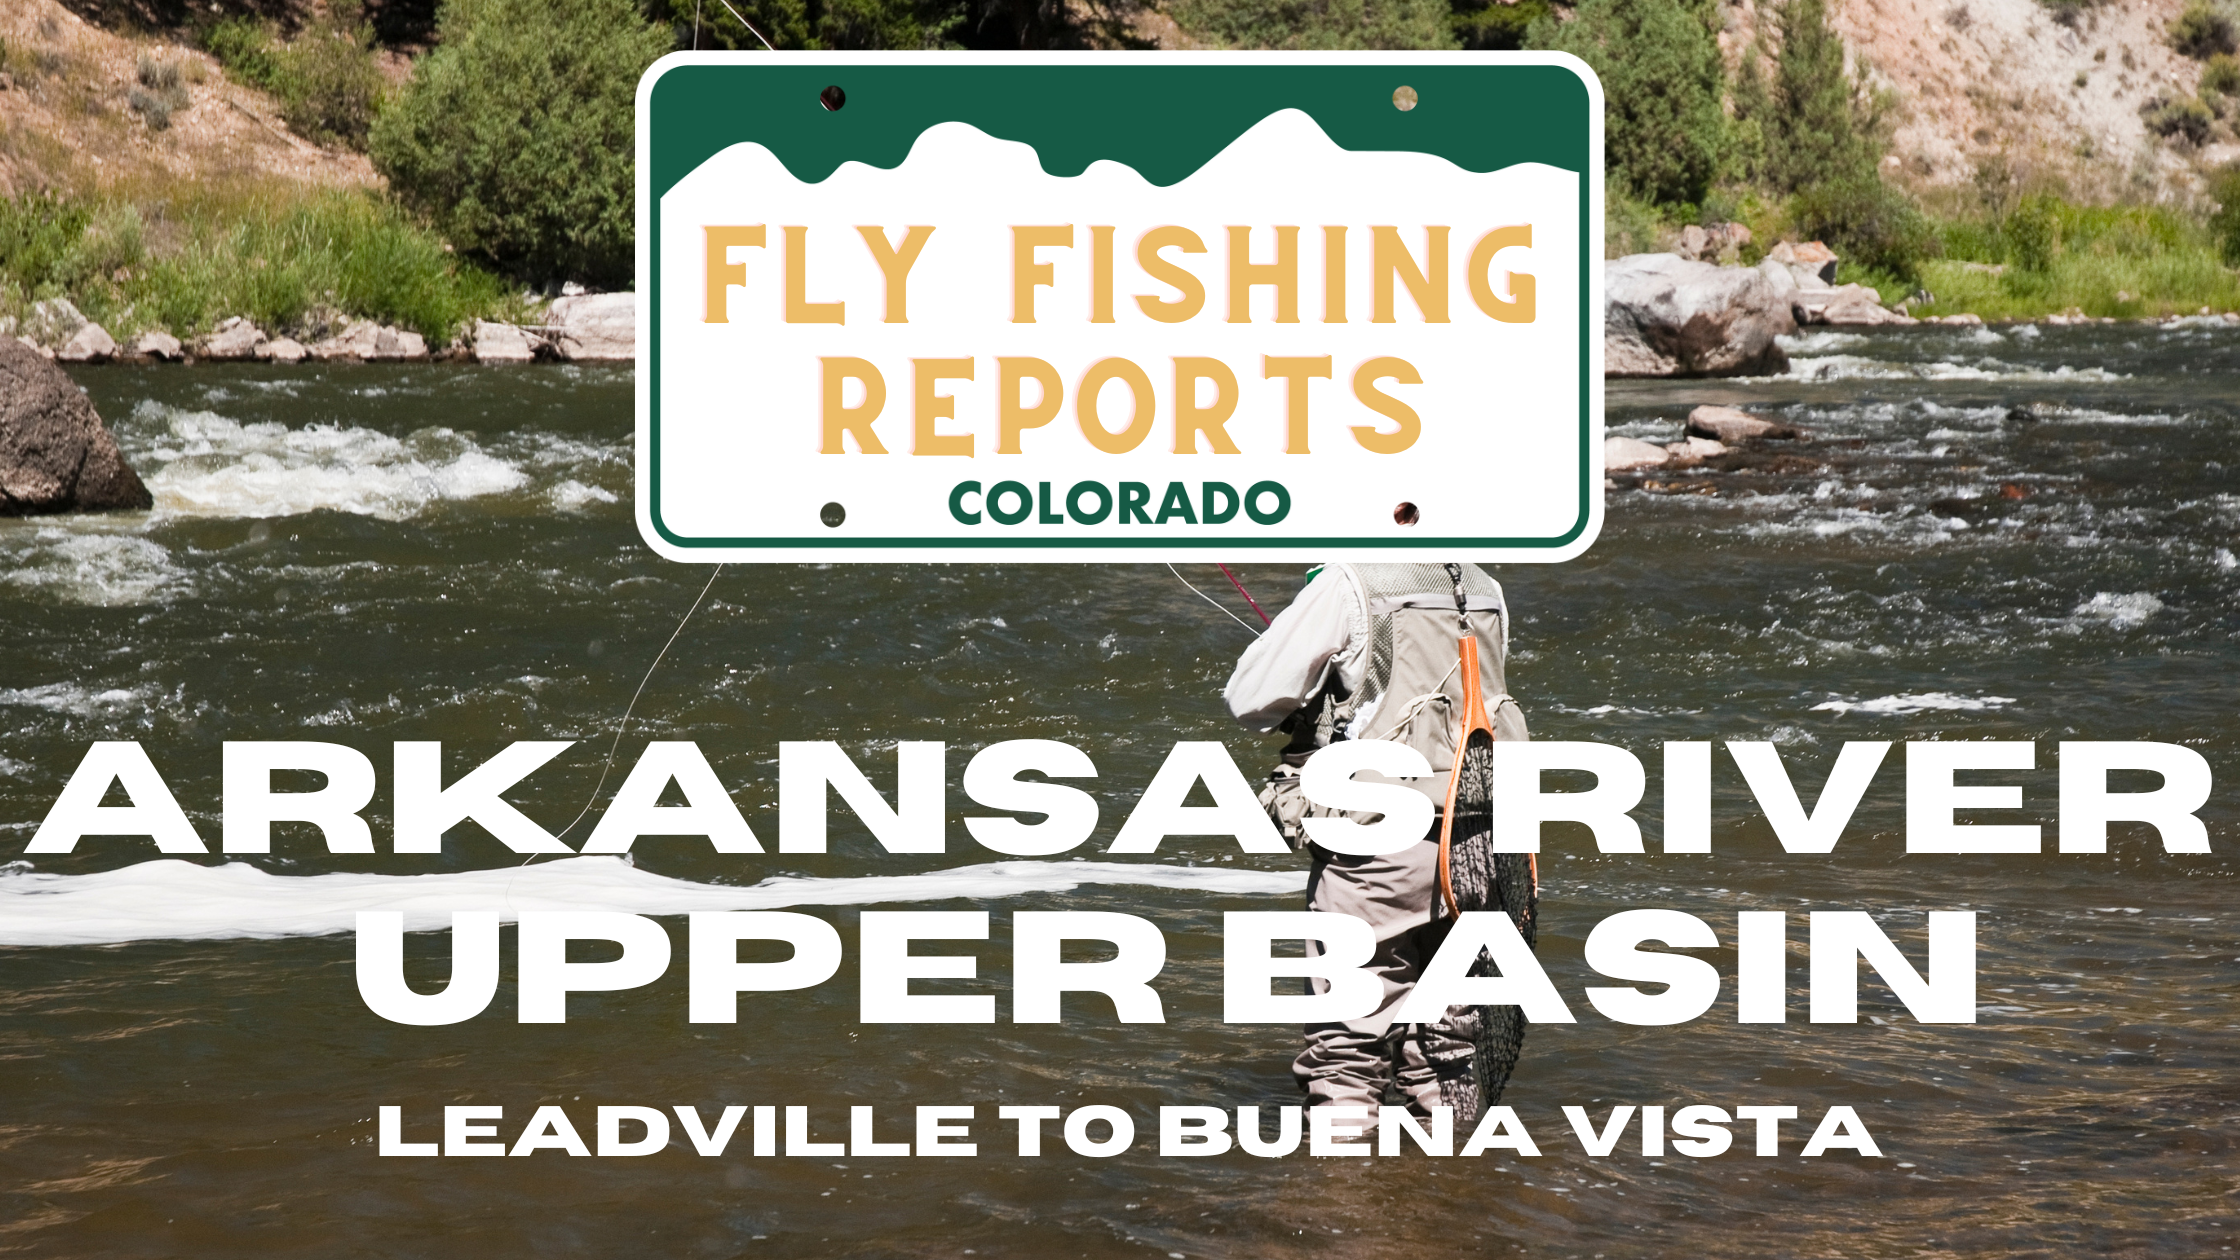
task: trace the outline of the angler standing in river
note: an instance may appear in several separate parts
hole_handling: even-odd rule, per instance
[[[1509,615],[1499,583],[1474,565],[1328,564],[1309,571],[1306,587],[1242,656],[1223,693],[1229,709],[1243,725],[1291,735],[1261,797],[1289,843],[1310,851],[1309,909],[1353,915],[1374,928],[1378,947],[1367,966],[1381,978],[1384,998],[1375,1011],[1355,1019],[1309,1025],[1293,1071],[1311,1105],[1379,1106],[1391,1082],[1415,1113],[1443,1104],[1468,1121],[1498,1097],[1521,1041],[1523,1025],[1513,1008],[1454,1007],[1437,1025],[1397,1025],[1393,1018],[1454,921],[1439,894],[1441,820],[1423,840],[1395,854],[1360,856],[1335,853],[1305,839],[1302,819],[1340,814],[1309,803],[1299,789],[1299,769],[1316,750],[1342,739],[1386,739],[1422,752],[1434,775],[1408,782],[1444,808],[1467,696],[1459,668],[1457,617],[1476,641],[1479,696],[1498,740],[1527,739],[1522,711],[1504,687]],[[1510,912],[1531,940],[1531,891],[1514,888]],[[1464,910],[1500,903],[1494,888],[1458,889]],[[1468,839],[1490,855],[1490,841],[1481,825]]]

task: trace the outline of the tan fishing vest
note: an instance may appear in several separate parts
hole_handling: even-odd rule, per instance
[[[1298,844],[1298,818],[1309,816],[1352,816],[1308,805],[1296,790],[1296,768],[1321,747],[1340,738],[1384,739],[1409,745],[1425,757],[1435,775],[1403,782],[1443,804],[1447,774],[1453,767],[1457,718],[1464,690],[1459,674],[1459,624],[1452,578],[1441,564],[1384,563],[1330,565],[1351,575],[1369,633],[1364,676],[1359,692],[1345,695],[1333,669],[1328,688],[1284,724],[1292,739],[1261,798],[1288,840]],[[1526,740],[1528,735],[1520,706],[1507,693],[1505,679],[1508,615],[1498,583],[1476,566],[1464,563],[1462,587],[1478,649],[1481,693],[1498,740]],[[1357,778],[1382,780],[1382,776],[1364,772]]]

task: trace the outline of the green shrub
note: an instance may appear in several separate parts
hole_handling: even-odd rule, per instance
[[[240,82],[268,91],[275,91],[281,74],[270,32],[260,23],[244,16],[230,16],[212,25],[202,35],[202,45],[218,62],[228,75]]]
[[[2147,129],[2155,135],[2197,146],[2205,142],[2215,121],[2215,112],[2197,97],[2157,98],[2150,101],[2139,111]]]
[[[2061,225],[2055,204],[2048,198],[2040,196],[2027,199],[1999,226],[2009,266],[2024,272],[2042,274],[2051,270],[2054,260],[2061,248]]]
[[[448,0],[439,17],[440,47],[417,63],[411,80],[374,121],[369,148],[376,166],[406,203],[426,214],[449,240],[508,269],[541,279],[566,275],[597,283],[628,282],[634,265],[634,93],[640,74],[671,46],[670,32],[639,20],[631,0],[582,0],[560,5],[541,0]]]
[[[386,86],[375,59],[372,31],[357,4],[337,0],[291,44],[278,44],[265,26],[245,17],[227,17],[203,32],[202,44],[233,79],[275,95],[283,121],[298,134],[322,144],[340,143],[363,149]]]
[[[278,88],[282,117],[292,130],[316,141],[343,143],[363,149],[386,86],[374,57],[372,31],[350,11],[337,4],[327,22],[306,30],[282,57]]]
[[[1456,47],[1447,0],[1179,0],[1172,13],[1180,27],[1198,37],[1226,47],[1310,51],[1355,49],[1448,49]]]
[[[128,91],[128,103],[131,109],[141,114],[151,130],[162,131],[169,127],[172,114],[188,109],[190,100],[178,62],[158,59],[147,53],[138,56],[136,71],[136,86]]]
[[[1455,0],[1449,22],[1461,47],[1472,50],[1513,50],[1525,47],[1529,29],[1533,23],[1553,16],[1554,7],[1549,0]]]
[[[1636,195],[1662,204],[1699,203],[1724,161],[1727,121],[1720,102],[1723,74],[1717,43],[1700,10],[1680,0],[1585,0],[1573,21],[1559,24],[1551,18],[1533,24],[1526,41],[1533,47],[1569,51],[1589,63],[1601,80],[1605,95],[1606,165],[1612,177],[1623,178]]]
[[[1903,281],[1916,277],[1920,262],[1940,251],[1935,229],[1910,199],[1869,172],[1815,185],[1793,196],[1789,213],[1802,236],[1829,242],[1848,265]]]
[[[2229,13],[2214,0],[2192,0],[2183,12],[2169,23],[2168,38],[2171,48],[2189,57],[2202,60],[2219,53],[2230,54],[2240,50],[2240,38],[2236,38],[2235,24]]]
[[[2207,221],[2207,227],[2215,242],[2220,256],[2227,264],[2240,266],[2240,163],[2232,163],[2222,167],[2211,176],[2208,186],[2209,195],[2218,205]]]
[[[2240,93],[2240,62],[2230,53],[2218,53],[2207,59],[2202,69],[2199,86],[2203,92],[2229,96]]]
[[[2047,9],[2055,22],[2064,26],[2073,27],[2090,11],[2099,7],[2105,0],[2039,0],[2040,4]]]

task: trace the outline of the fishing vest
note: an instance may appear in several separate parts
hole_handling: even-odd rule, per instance
[[[1405,744],[1424,756],[1434,775],[1410,780],[1389,780],[1367,771],[1356,778],[1401,783],[1424,793],[1443,807],[1447,773],[1452,769],[1463,686],[1459,673],[1459,623],[1453,582],[1443,565],[1412,563],[1332,564],[1315,580],[1330,580],[1333,570],[1349,574],[1368,635],[1363,681],[1358,691],[1347,694],[1333,669],[1327,687],[1283,725],[1292,738],[1261,797],[1288,840],[1299,842],[1298,819],[1309,816],[1372,818],[1308,805],[1296,790],[1296,770],[1316,751],[1340,739],[1383,739]],[[1505,678],[1508,614],[1499,584],[1475,565],[1463,564],[1462,591],[1478,647],[1481,695],[1498,740],[1526,740],[1528,735],[1520,706],[1507,692]]]

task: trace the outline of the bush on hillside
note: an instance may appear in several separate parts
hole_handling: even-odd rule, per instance
[[[1773,8],[1772,30],[1779,40],[1762,100],[1749,110],[1763,137],[1762,178],[1779,192],[1796,193],[1829,183],[1852,183],[1875,176],[1882,153],[1880,112],[1875,100],[1844,67],[1844,44],[1829,24],[1826,0],[1783,0]]]
[[[2205,143],[2215,122],[2215,112],[2197,97],[2166,98],[2156,97],[2141,107],[2140,115],[2147,129],[2157,136],[2196,146]]]
[[[1457,45],[1449,26],[1450,8],[1446,0],[1179,0],[1172,13],[1179,25],[1190,34],[1226,47],[1296,51],[1363,49],[1451,49]]]
[[[2200,88],[2203,93],[2229,96],[2240,94],[2240,61],[2230,54],[2220,53],[2209,58],[2203,66],[2200,79]]]
[[[1527,35],[1530,46],[1572,52],[1593,67],[1605,90],[1606,166],[1613,177],[1622,178],[1636,195],[1662,204],[1700,203],[1720,169],[1726,151],[1726,118],[1721,105],[1723,71],[1716,41],[1700,7],[1680,0],[1585,0],[1573,21],[1559,24],[1548,18],[1536,23]]]
[[[228,17],[211,26],[202,34],[202,44],[232,78],[276,96],[283,121],[298,134],[323,144],[343,144],[363,149],[386,86],[375,59],[372,30],[358,5],[337,0],[320,20],[307,27],[292,44],[280,44],[266,26],[245,17]]]
[[[731,0],[730,9],[711,0],[646,0],[645,12],[649,19],[674,25],[678,48],[697,48],[761,52],[767,43],[778,50],[913,50],[952,47],[968,20],[968,0]]]
[[[2194,59],[2205,59],[2216,54],[2230,54],[2240,50],[2240,34],[2231,15],[2214,0],[2192,0],[2185,10],[2168,25],[2168,38],[2171,48]]]
[[[417,63],[411,80],[376,120],[369,144],[374,163],[402,199],[428,216],[455,245],[536,280],[571,277],[602,284],[628,283],[633,269],[634,90],[643,71],[672,45],[669,30],[642,22],[631,0],[580,0],[560,6],[541,0],[448,0],[439,19],[440,47]]]

